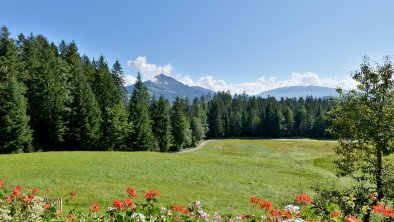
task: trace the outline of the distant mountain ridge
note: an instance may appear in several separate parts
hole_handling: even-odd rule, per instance
[[[211,90],[196,86],[189,86],[182,83],[169,76],[163,74],[159,74],[161,75],[156,76],[154,81],[150,80],[143,82],[145,86],[147,86],[149,92],[153,97],[159,98],[162,94],[164,98],[165,98],[171,102],[174,101],[177,96],[183,98],[187,97],[192,101],[195,97],[199,97],[203,95],[208,95],[212,96],[216,93]],[[134,89],[134,85],[126,87],[127,92],[131,94]]]
[[[321,98],[338,97],[339,95],[336,91],[336,89],[334,88],[319,86],[310,85],[308,86],[293,86],[277,88],[272,90],[265,91],[257,95],[264,98],[269,96],[274,97],[279,100],[281,97],[286,98],[290,98],[297,97],[295,98],[303,97],[312,96],[316,98]]]

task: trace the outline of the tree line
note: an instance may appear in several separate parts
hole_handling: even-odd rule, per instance
[[[329,125],[329,121],[326,115],[332,104],[329,99],[318,99],[311,97],[301,98],[281,98],[279,101],[272,97],[264,98],[244,94],[231,96],[230,92],[218,92],[208,104],[208,116],[209,130],[207,136],[212,138],[229,137],[264,137],[268,138],[289,137],[331,138],[325,130]]]
[[[124,87],[123,70],[118,60],[110,67],[102,55],[97,59],[91,59],[85,55],[80,55],[75,42],[68,43],[61,41],[58,45],[48,41],[44,35],[26,35],[21,34],[15,39],[11,38],[9,30],[4,25],[0,31],[0,153],[63,150],[108,150],[137,151],[148,150],[165,152],[171,150],[175,151],[196,145],[203,138],[244,137],[288,137],[292,136],[324,138],[329,136],[324,132],[329,123],[324,116],[330,106],[329,101],[310,97],[297,99],[282,99],[251,97],[245,94],[232,96],[229,92],[219,92],[212,99],[202,96],[191,101],[187,98],[178,98],[171,104],[164,97],[156,98],[151,97],[139,74],[132,94],[128,95]]]

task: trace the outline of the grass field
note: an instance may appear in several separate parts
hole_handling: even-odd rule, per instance
[[[160,193],[159,202],[164,205],[173,203],[186,204],[198,199],[208,211],[218,211],[222,213],[239,213],[256,211],[249,204],[249,198],[253,195],[258,195],[279,204],[283,203],[287,200],[292,200],[294,195],[301,191],[311,192],[311,185],[318,183],[334,183],[342,187],[346,181],[337,180],[331,161],[334,157],[332,149],[336,143],[329,141],[301,140],[216,140],[208,143],[202,149],[188,153],[116,152],[58,152],[0,155],[0,179],[4,179],[9,186],[19,184],[25,187],[37,187],[42,190],[49,189],[50,196],[57,197],[66,197],[69,192],[73,191],[77,192],[77,202],[84,208],[96,201],[102,205],[110,205],[113,199],[126,199],[125,187],[132,185],[138,190],[140,202],[142,198],[142,192],[148,189],[157,189]]]

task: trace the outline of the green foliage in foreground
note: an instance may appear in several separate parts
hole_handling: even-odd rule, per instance
[[[0,177],[12,185],[20,184],[26,187],[37,187],[42,190],[48,189],[51,197],[67,196],[71,191],[77,192],[77,200],[82,207],[89,207],[92,203],[97,201],[101,206],[108,206],[114,198],[123,198],[125,188],[131,185],[137,187],[139,195],[144,191],[150,189],[160,190],[161,195],[160,202],[165,205],[174,203],[185,205],[196,200],[201,200],[208,211],[214,210],[236,214],[257,211],[249,205],[249,198],[254,194],[279,204],[293,199],[294,195],[302,191],[312,193],[311,186],[318,183],[324,184],[333,183],[338,187],[342,187],[347,181],[337,179],[331,161],[334,157],[333,148],[337,143],[329,141],[299,140],[220,140],[210,142],[201,149],[195,152],[174,154],[168,153],[136,152],[132,153],[122,152],[54,152],[4,155],[0,155]]]

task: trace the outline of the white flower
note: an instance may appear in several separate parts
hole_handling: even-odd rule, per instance
[[[299,212],[300,208],[299,206],[291,205],[292,204],[285,206],[285,210],[286,210],[292,213],[293,214],[298,214],[300,211]]]
[[[280,220],[283,222],[306,222],[302,219],[300,218],[296,218],[294,219]]]
[[[135,219],[135,221],[143,222],[147,221],[145,219],[145,216],[143,214],[139,213],[134,213],[130,216]]]

